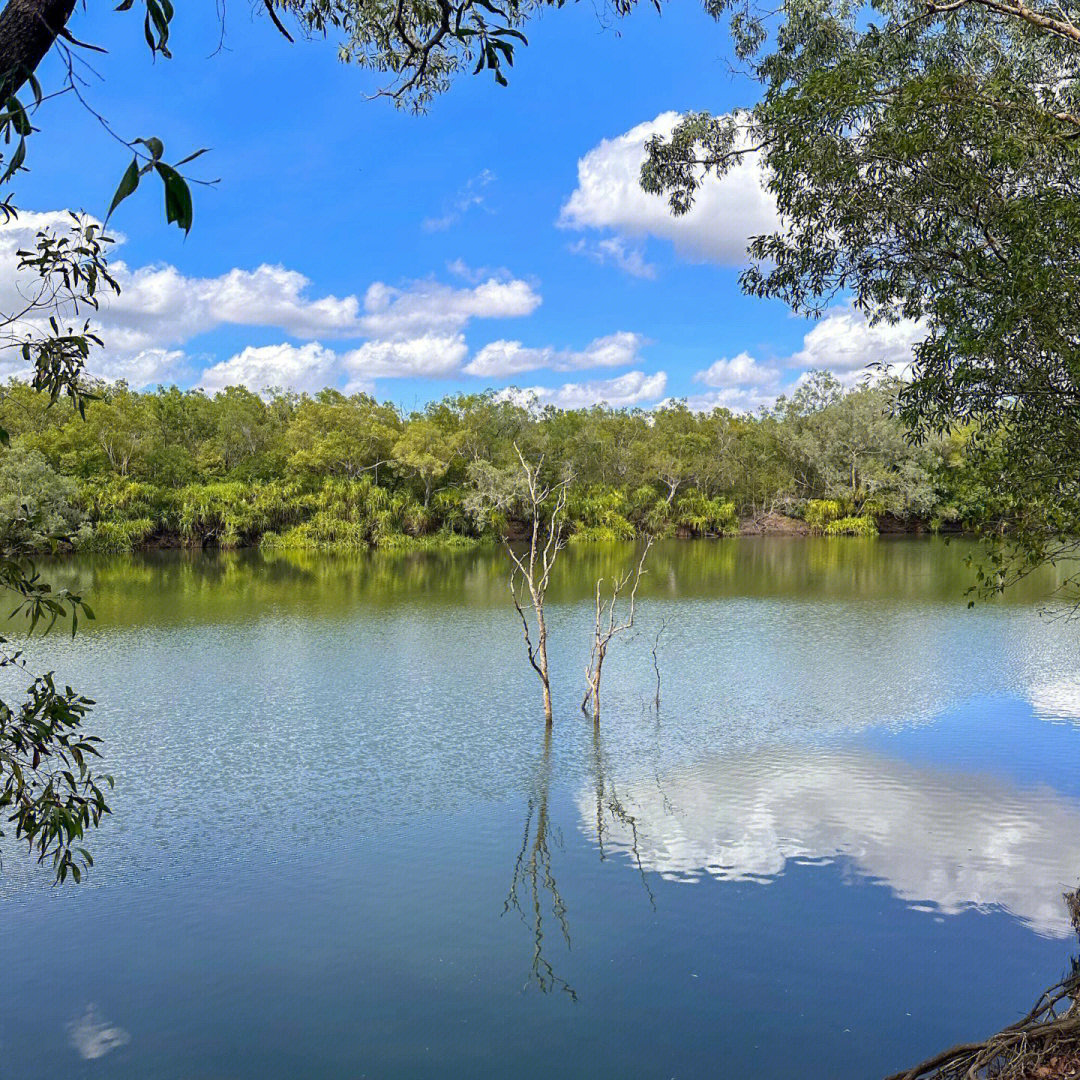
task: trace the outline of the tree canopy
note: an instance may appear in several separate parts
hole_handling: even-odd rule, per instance
[[[994,553],[990,587],[1002,587],[1017,570],[1072,554],[1080,527],[1080,494],[1074,465],[1080,446],[1080,308],[1075,283],[1080,266],[1080,127],[1077,10],[1067,2],[1043,8],[993,0],[834,2],[787,0],[773,11],[725,3],[740,55],[763,89],[760,101],[735,114],[688,113],[670,135],[651,140],[641,180],[647,190],[668,196],[673,214],[686,213],[702,184],[750,154],[758,155],[764,181],[775,196],[781,222],[777,232],[753,239],[741,284],[752,294],[783,299],[796,311],[815,315],[840,296],[875,320],[915,320],[924,331],[908,382],[898,397],[898,412],[917,439],[965,425],[974,433],[967,450],[988,485],[1002,493],[986,526],[1005,543]]]

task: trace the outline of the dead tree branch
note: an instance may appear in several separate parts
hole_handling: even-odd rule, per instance
[[[567,491],[572,478],[568,476],[553,484],[544,484],[540,478],[544,460],[542,456],[535,465],[531,466],[515,443],[515,449],[524,478],[526,491],[525,507],[530,519],[529,547],[527,554],[519,555],[512,546],[508,537],[503,537],[504,546],[512,563],[509,585],[513,603],[522,621],[529,662],[541,681],[546,725],[550,727],[553,721],[549,666],[547,650],[548,632],[544,605],[555,560],[565,541]],[[533,640],[525,607],[526,601],[532,607],[537,639]]]
[[[600,688],[603,664],[613,638],[618,634],[633,627],[636,611],[636,596],[653,539],[650,535],[647,539],[636,568],[612,580],[610,599],[602,597],[604,578],[599,578],[596,583],[593,645],[586,671],[587,688],[580,707],[587,717],[591,700],[591,712],[594,725],[598,725],[600,718]],[[629,611],[624,621],[617,621],[616,610],[620,595],[632,581],[629,597]]]

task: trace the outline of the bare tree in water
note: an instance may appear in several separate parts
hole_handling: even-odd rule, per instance
[[[548,634],[544,604],[554,562],[565,541],[567,490],[572,478],[568,476],[557,482],[549,484],[542,481],[543,456],[532,466],[514,444],[524,481],[523,503],[529,526],[529,547],[527,553],[518,555],[507,536],[502,537],[512,564],[509,586],[513,602],[522,622],[529,661],[541,681],[546,724],[550,729],[553,719],[547,648]],[[525,605],[531,606],[535,623],[536,639],[534,643]]]
[[[586,673],[587,688],[581,706],[583,712],[588,716],[590,700],[593,724],[598,726],[600,719],[600,688],[603,664],[613,638],[618,634],[633,627],[636,611],[636,596],[642,575],[646,572],[644,566],[653,542],[652,536],[647,539],[636,568],[612,579],[610,596],[603,595],[604,577],[599,578],[596,583],[595,596],[595,615],[593,645]],[[629,611],[623,621],[618,621],[616,612],[620,596],[630,585],[629,600]]]

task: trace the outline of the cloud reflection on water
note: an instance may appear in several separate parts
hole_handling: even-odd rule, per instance
[[[636,841],[630,829],[615,819],[605,828],[604,847],[639,859],[641,867],[671,880],[696,881],[706,875],[725,881],[769,881],[782,874],[788,862],[846,861],[861,877],[888,885],[901,900],[946,914],[995,908],[1006,910],[1042,936],[1067,937],[1071,932],[1059,897],[1063,887],[1074,885],[1080,873],[1080,803],[1045,787],[1021,788],[993,776],[934,770],[858,748],[772,747],[705,760],[649,779],[620,783],[621,796],[636,820]],[[575,797],[582,831],[596,842],[595,806],[589,789]]]

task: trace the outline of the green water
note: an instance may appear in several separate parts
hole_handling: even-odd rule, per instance
[[[1060,973],[1072,946],[1058,893],[1080,876],[1080,631],[1040,615],[1054,580],[1033,577],[1005,601],[966,609],[966,545],[904,538],[873,541],[751,538],[663,544],[651,554],[635,631],[616,641],[605,669],[603,727],[598,738],[579,712],[595,578],[629,566],[631,547],[567,549],[548,594],[556,717],[548,740],[499,552],[351,557],[176,553],[55,563],[48,573],[89,595],[99,618],[74,640],[50,639],[50,664],[100,703],[94,719],[118,782],[113,817],[94,841],[97,864],[85,886],[59,889],[7,848],[0,880],[5,926],[0,955],[9,986],[0,1019],[0,1076],[161,1078],[538,1076],[625,1077],[874,1077],[1015,1018]],[[654,644],[663,682],[657,710]]]

